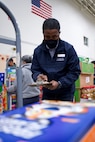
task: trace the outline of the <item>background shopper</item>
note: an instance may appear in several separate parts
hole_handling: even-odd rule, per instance
[[[22,89],[23,101],[23,105],[31,104],[39,101],[39,97],[40,91],[38,87],[30,87],[29,84],[32,84],[34,82],[32,78],[31,65],[32,60],[30,56],[29,55],[25,55],[21,58],[22,62],[22,67],[21,65],[22,71]],[[15,80],[14,84],[7,88],[7,91],[11,93],[16,92],[17,88],[17,84]]]

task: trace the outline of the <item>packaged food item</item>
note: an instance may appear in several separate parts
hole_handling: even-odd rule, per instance
[[[95,100],[95,86],[85,86],[87,87],[83,87],[81,90],[81,96],[80,96],[82,99]]]

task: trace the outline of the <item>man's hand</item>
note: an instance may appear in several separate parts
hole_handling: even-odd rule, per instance
[[[39,74],[37,78],[37,81],[48,81],[48,77],[46,75],[40,74]]]
[[[52,84],[48,85],[44,85],[45,88],[52,90],[54,90],[58,88],[59,84],[57,81],[53,80],[50,82]]]

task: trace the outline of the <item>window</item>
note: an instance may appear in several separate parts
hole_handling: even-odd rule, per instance
[[[88,46],[88,38],[84,36],[83,39],[84,45]]]

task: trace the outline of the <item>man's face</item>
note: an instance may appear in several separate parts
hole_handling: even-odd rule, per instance
[[[58,46],[59,40],[59,34],[60,34],[58,30],[56,29],[51,29],[53,30],[49,29],[48,30],[44,30],[44,34],[43,32],[44,36],[44,43],[51,49],[56,48]]]
[[[46,29],[48,30],[44,30],[43,36],[44,34],[44,40],[58,40],[59,38],[60,32],[56,29]]]

